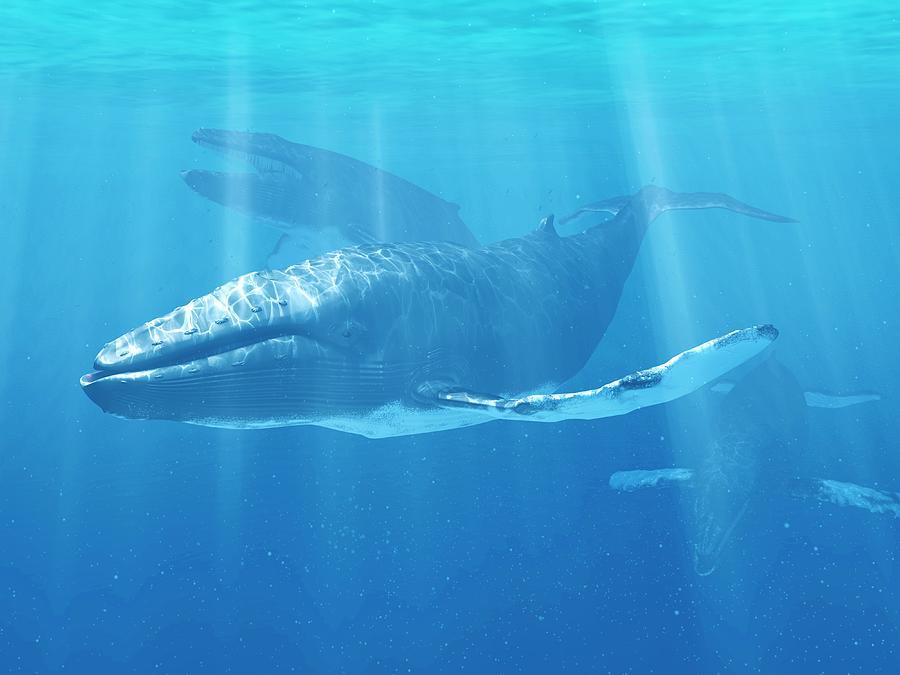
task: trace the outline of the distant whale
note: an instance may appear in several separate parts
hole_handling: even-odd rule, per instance
[[[718,383],[710,391],[724,394],[713,420],[715,428],[711,445],[700,449],[697,467],[618,471],[609,478],[611,489],[624,492],[679,485],[689,490],[690,505],[687,516],[693,538],[691,545],[696,573],[706,576],[714,571],[731,537],[750,512],[755,512],[773,497],[784,496],[859,508],[900,517],[900,494],[833,480],[796,476],[797,459],[807,450],[808,407],[837,408],[880,400],[876,393],[836,395],[805,392],[790,372],[772,356],[737,383]]]
[[[312,424],[371,437],[387,437],[464,427],[502,416],[527,422],[612,416],[679,397],[716,378],[765,349],[778,333],[770,325],[739,330],[688,351],[662,365],[585,392],[549,394],[583,368],[609,325],[649,223],[665,210],[711,206],[707,199],[648,186],[621,205],[613,219],[575,236],[560,237],[548,217],[533,233],[476,250],[451,243],[399,243],[345,248],[279,271],[248,273],[164,316],[152,320],[106,345],[95,359],[96,371],[81,378],[85,393],[105,410],[125,418],[166,419],[218,427],[251,428]],[[787,219],[754,209],[752,215],[781,223]]]
[[[393,174],[342,154],[311,146],[290,142],[274,134],[229,131],[201,128],[191,136],[198,145],[247,162],[256,170],[251,173],[228,173],[200,170],[183,171],[182,176],[187,185],[206,198],[272,224],[285,232],[274,251],[270,266],[283,262],[289,264],[329,249],[347,245],[405,241],[446,241],[477,248],[477,240],[459,216],[459,207]]]

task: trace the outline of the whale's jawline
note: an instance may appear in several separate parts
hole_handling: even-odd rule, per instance
[[[267,145],[256,140],[261,135],[256,135],[251,139],[229,139],[227,135],[210,130],[201,129],[192,134],[192,141],[201,147],[228,158],[234,158],[253,166],[259,174],[274,173],[281,173],[291,175],[295,178],[302,179],[303,175],[294,164],[291,157],[287,153],[271,144]]]

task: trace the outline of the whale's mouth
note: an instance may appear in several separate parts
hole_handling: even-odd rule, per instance
[[[214,358],[224,362],[231,359],[234,366],[243,365],[247,354],[267,343],[276,344],[280,338],[282,342],[296,339],[311,343],[316,341],[299,334],[287,333],[276,333],[270,337],[258,333],[243,341],[234,339],[222,342],[206,342],[188,349],[183,349],[172,355],[144,358],[138,367],[104,367],[95,360],[94,369],[80,378],[81,387],[85,387],[106,378],[117,376],[125,377],[144,372],[155,372],[160,380],[160,374],[168,369],[177,368],[187,369],[191,372],[198,372],[199,364]],[[286,352],[279,356],[282,360],[288,356]]]
[[[84,388],[103,378],[108,377],[114,374],[113,372],[109,371],[94,370],[81,376],[79,382],[83,389]]]
[[[751,499],[747,494],[734,513],[726,515],[724,520],[720,520],[709,513],[704,531],[698,532],[693,548],[694,568],[696,573],[700,576],[708,576],[716,570],[723,553],[729,543],[736,528],[743,519],[747,511]]]
[[[159,419],[237,428],[307,423],[316,417],[341,413],[346,408],[379,400],[386,377],[396,379],[403,375],[375,365],[370,366],[357,364],[344,353],[316,340],[298,335],[283,335],[225,350],[191,353],[182,360],[136,366],[142,370],[94,370],[80,377],[80,385],[87,396],[104,411],[128,419]]]
[[[291,160],[293,151],[282,138],[269,134],[259,134],[207,129],[201,129],[193,133],[192,140],[202,147],[212,150],[228,158],[247,163],[254,168],[255,172],[228,172],[194,169],[183,171],[181,175],[186,184],[195,192],[212,201],[275,225],[290,228],[296,226],[300,211],[297,205],[303,186],[303,174],[297,170]]]
[[[215,152],[227,158],[239,160],[252,166],[260,174],[269,174],[280,173],[299,181],[303,178],[303,174],[297,170],[291,161],[291,150],[285,141],[276,135],[201,128],[192,134],[192,141],[201,147]]]
[[[294,333],[276,333],[268,336],[258,333],[246,340],[211,341],[179,350],[170,356],[160,356],[141,359],[132,366],[105,367],[96,360],[93,370],[83,375],[79,381],[85,391],[96,383],[118,377],[122,382],[141,379],[145,374],[156,381],[177,378],[183,379],[187,376],[201,377],[228,368],[238,368],[250,365],[251,370],[283,366],[286,362],[318,357],[330,351],[313,338]]]

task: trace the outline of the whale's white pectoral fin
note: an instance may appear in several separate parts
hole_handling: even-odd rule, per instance
[[[623,492],[630,492],[646,488],[658,488],[669,487],[690,482],[693,476],[693,470],[685,468],[665,468],[652,470],[637,470],[619,471],[612,474],[609,479],[609,485],[611,489]]]
[[[771,324],[737,330],[680,353],[662,364],[646,370],[638,371],[596,389],[569,393],[537,394],[516,398],[489,397],[461,391],[448,391],[437,394],[437,403],[447,407],[462,407],[478,410],[494,417],[527,421],[552,422],[573,419],[595,419],[623,415],[642,408],[668,402],[690,393],[718,378],[762,352],[774,341],[779,333]]]
[[[877,514],[887,514],[900,519],[900,493],[885,491],[852,483],[832,480],[814,478],[816,479],[795,479],[793,492],[795,496],[841,506],[850,506],[864,509]]]
[[[866,403],[875,402],[881,400],[881,395],[876,392],[864,392],[837,394],[819,391],[805,391],[804,396],[808,407],[813,407],[835,409],[844,408]]]
[[[735,383],[730,381],[720,381],[711,387],[710,390],[713,393],[723,394],[727,394],[731,392],[735,387]]]

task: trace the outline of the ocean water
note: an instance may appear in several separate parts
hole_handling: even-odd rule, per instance
[[[751,9],[713,2],[460,2],[258,3],[242,2],[7,2],[0,6],[0,248],[0,667],[15,673],[624,673],[896,673],[900,668],[900,522],[891,514],[788,496],[783,478],[822,478],[900,493],[900,457],[896,436],[900,181],[900,19],[893,2],[757,2]],[[766,446],[724,472],[734,482],[717,497],[724,522],[747,493],[753,500],[723,545],[712,574],[697,574],[693,547],[701,538],[690,486],[616,492],[608,483],[616,471],[703,466],[719,415],[710,391],[621,417],[545,424],[498,422],[440,433],[375,440],[314,427],[243,431],[119,419],[101,412],[79,388],[104,342],[263,263],[280,233],[190,192],[179,170],[224,165],[189,139],[198,126],[261,131],[341,152],[382,167],[461,205],[461,215],[483,242],[525,234],[544,216],[655,183],[678,191],[719,191],[799,221],[788,224],[752,220],[722,211],[678,211],[652,223],[604,340],[567,389],[592,388],[737,327],[770,322],[781,330],[774,353],[805,391],[878,391],[881,400],[845,408],[805,410],[810,439],[800,447]],[[779,473],[752,472],[776,458]]]

